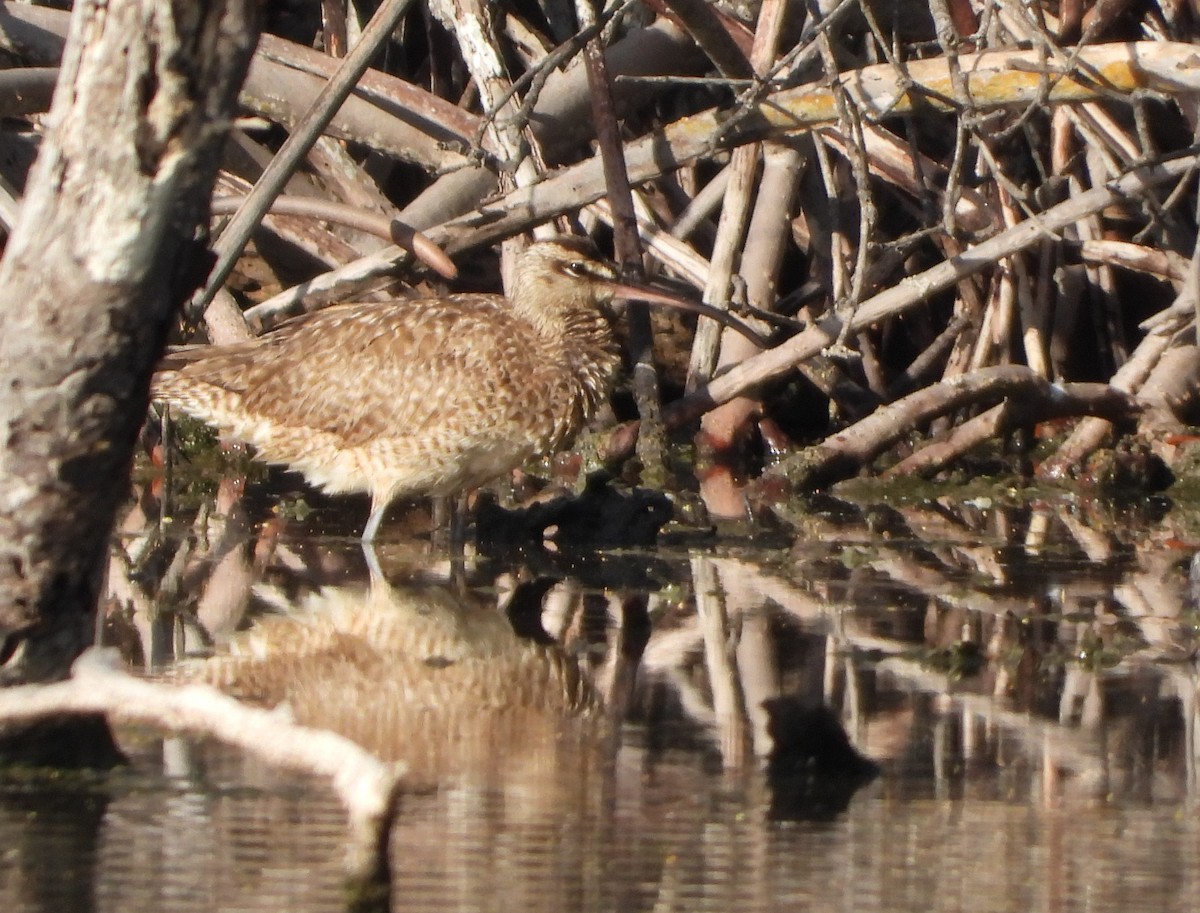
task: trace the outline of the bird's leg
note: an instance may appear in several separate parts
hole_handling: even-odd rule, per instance
[[[388,506],[388,501],[380,499],[372,495],[372,503],[370,516],[360,539],[365,546],[372,543],[381,525]]]
[[[387,580],[380,565],[372,542],[364,538],[360,544],[369,575],[371,586],[375,587],[381,585],[388,586]]]
[[[160,524],[173,515],[174,489],[173,428],[172,413],[169,405],[162,405],[160,416],[160,441],[163,463],[163,482],[159,516]]]
[[[467,493],[462,493],[457,495],[435,496],[432,500],[432,520],[431,541],[438,547],[461,554],[467,526]]]
[[[451,502],[450,525],[450,542],[457,550],[461,554],[465,542],[468,523],[469,493],[463,492],[452,498]]]

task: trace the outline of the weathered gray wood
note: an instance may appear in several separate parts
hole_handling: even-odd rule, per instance
[[[469,146],[476,124],[471,114],[398,78],[373,70],[365,75],[331,124],[328,134],[363,145],[432,171],[457,169],[469,164],[461,151]],[[339,61],[268,34],[255,57],[242,89],[241,104],[248,110],[285,125],[293,125],[314,102]],[[27,65],[56,66],[60,57],[67,14],[60,10],[10,3],[0,3],[0,49],[6,50]]]
[[[0,265],[0,564],[0,635],[25,634],[20,663],[0,669],[0,681],[58,677],[88,638],[116,507],[126,495],[131,452],[146,411],[149,380],[173,314],[209,268],[204,228],[219,152],[258,35],[257,4],[251,0],[81,0],[76,4],[45,141],[29,179],[21,217]]]

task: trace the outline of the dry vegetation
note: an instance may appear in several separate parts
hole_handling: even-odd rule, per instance
[[[377,5],[330,0],[267,3],[271,17],[245,88],[213,202],[218,267],[186,317],[215,342],[237,340],[328,301],[396,294],[402,283],[420,290],[498,286],[494,245],[537,232],[586,232],[628,268],[692,286],[696,295],[770,335],[765,348],[710,321],[687,327],[632,313],[628,337],[633,405],[608,447],[614,456],[636,447],[647,479],[661,479],[663,429],[697,439],[716,468],[704,474],[710,511],[736,513],[743,495],[724,464],[756,477],[774,448],[786,454],[770,471],[807,490],[871,469],[894,475],[939,473],[984,445],[1027,437],[1050,423],[1065,432],[1026,461],[1019,450],[1011,465],[1049,478],[1098,477],[1096,451],[1109,447],[1111,475],[1151,479],[1134,458],[1145,452],[1172,461],[1181,445],[1197,382],[1194,100],[1200,87],[1194,6],[1177,0],[848,2],[614,2],[598,13],[588,1],[385,0]],[[67,12],[7,2],[1,8],[0,224],[11,230],[68,28]],[[219,732],[235,743],[272,749],[283,724],[189,690],[158,708],[147,686],[90,660],[38,702],[13,691],[0,709],[9,718],[121,708],[139,719]],[[305,765],[340,776],[352,812],[351,872],[376,876],[397,772],[329,739],[309,742]],[[696,561],[700,576],[739,572],[782,605],[827,605],[749,568]],[[254,576],[239,565],[241,609]],[[845,539],[845,530],[818,529],[813,541]],[[1009,635],[996,616],[994,642]]]
[[[631,320],[629,340],[643,464],[662,459],[649,417],[676,431],[702,427],[702,453],[751,455],[740,469],[760,472],[759,453],[781,446],[792,452],[776,469],[804,489],[829,484],[882,460],[892,473],[937,473],[983,443],[1011,439],[1052,420],[1087,418],[1037,456],[1036,472],[1051,479],[1096,472],[1088,456],[1134,432],[1170,461],[1196,390],[1194,157],[1197,13],[1179,0],[1036,3],[933,0],[929,3],[614,1],[598,14],[587,0],[534,2],[293,0],[269,4],[269,22],[241,100],[247,115],[230,142],[215,202],[220,280],[194,302],[213,340],[232,340],[328,301],[394,292],[400,282],[439,289],[452,270],[434,245],[473,265],[456,285],[496,286],[489,246],[526,233],[586,231],[625,265],[689,284],[697,295],[772,334],[766,350],[708,320],[694,328]],[[20,188],[50,81],[67,27],[66,13],[6,3],[0,42],[8,57],[4,178]]]

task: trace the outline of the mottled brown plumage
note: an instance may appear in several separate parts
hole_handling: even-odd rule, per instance
[[[567,446],[608,395],[620,361],[606,307],[614,296],[686,306],[686,302],[653,290],[619,284],[613,267],[594,258],[578,240],[562,239],[535,243],[518,259],[511,298],[482,294],[339,305],[296,319],[253,341],[232,346],[203,348],[167,357],[154,379],[152,395],[256,447],[260,459],[287,465],[330,493],[368,491],[373,509],[362,538],[373,539],[387,506],[396,498],[457,493],[489,482],[532,458]]]

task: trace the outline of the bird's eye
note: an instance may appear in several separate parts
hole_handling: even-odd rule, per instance
[[[566,274],[575,278],[580,278],[586,275],[588,271],[586,264],[582,261],[571,261],[566,263],[563,269]]]

